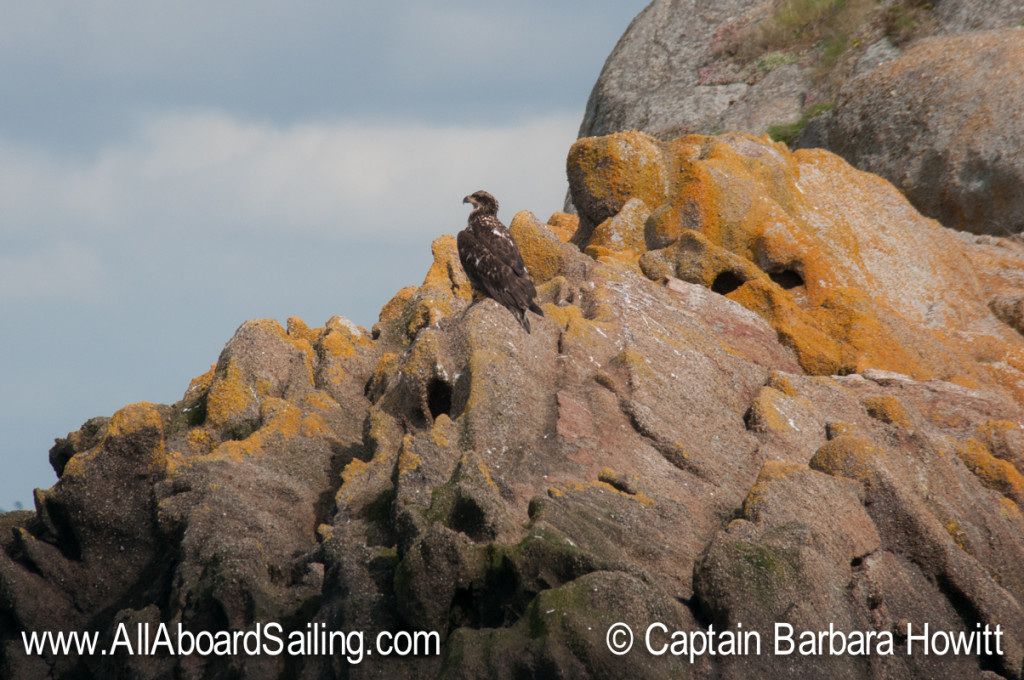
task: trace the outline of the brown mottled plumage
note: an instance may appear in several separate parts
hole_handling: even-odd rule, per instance
[[[527,309],[543,317],[543,312],[535,302],[536,290],[523,262],[521,255],[509,231],[497,217],[498,203],[492,195],[484,191],[478,191],[464,198],[463,202],[472,204],[475,208],[469,215],[468,226],[457,235],[457,244],[461,263],[474,290],[479,293],[495,300],[510,310],[528,333],[531,329],[526,313]]]

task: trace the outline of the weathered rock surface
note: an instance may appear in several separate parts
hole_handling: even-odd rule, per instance
[[[952,228],[1004,236],[1024,230],[1024,160],[1020,153],[1024,115],[1024,2],[960,0],[926,3],[895,0],[888,2],[797,3],[791,0],[742,0],[705,4],[690,0],[656,0],[636,17],[612,52],[590,96],[578,136],[599,136],[635,129],[666,140],[688,133],[715,134],[737,131],[771,135],[803,148],[824,147],[842,156],[855,167],[881,175],[903,190],[918,210]]]
[[[900,57],[847,82],[843,87],[835,107],[811,132],[814,144],[837,152],[856,167],[881,175],[901,189],[918,210],[950,227],[978,233],[1005,235],[1024,231],[1024,49],[1024,29],[1008,29],[921,40]]]
[[[718,63],[715,54],[724,37],[741,30],[766,12],[768,3],[758,0],[728,0],[724,2],[706,3],[689,0],[655,0],[635,17],[607,60],[589,98],[579,136],[598,136],[631,129],[641,130],[663,139],[694,132],[706,134],[736,129],[764,132],[770,124],[798,118],[801,107],[798,94],[809,86],[810,70],[797,67],[785,70],[785,76],[765,82],[761,71],[748,72],[730,63]],[[779,118],[764,121],[769,110]],[[755,118],[764,127],[751,130]],[[757,101],[757,106],[744,105]]]
[[[665,139],[688,133],[709,134],[736,131],[763,134],[772,126],[796,123],[809,106],[833,101],[840,85],[852,74],[858,75],[896,57],[917,38],[1020,26],[1024,16],[1024,3],[1019,0],[944,0],[935,4],[895,0],[887,2],[801,3],[784,0],[732,0],[710,3],[687,0],[654,0],[635,17],[609,56],[590,96],[578,136],[600,136],[634,129]],[[981,78],[968,78],[963,87],[981,84]]]
[[[580,217],[556,213],[546,225],[524,211],[510,225],[536,282],[545,316],[527,336],[507,310],[487,299],[474,305],[450,235],[435,241],[433,265],[421,286],[399,291],[370,333],[336,317],[319,328],[257,320],[242,325],[212,367],[172,406],[137,404],[86,424],[50,452],[59,483],[37,494],[37,511],[0,515],[0,635],[3,678],[288,678],[434,677],[688,678],[1021,678],[1024,655],[1024,451],[1021,334],[1024,249],[1012,241],[954,233],[919,215],[893,187],[823,151],[789,152],[783,145],[744,135],[685,137],[670,143],[632,133],[578,141],[569,154],[570,184]],[[24,654],[23,631],[96,630],[108,646],[120,626],[172,624],[193,631],[251,631],[272,621],[287,633],[322,624],[327,630],[365,631],[368,650],[380,631],[438,631],[440,655],[229,655]],[[798,631],[857,630],[892,636],[892,655],[816,656],[772,654],[773,626],[779,621]],[[642,648],[646,627],[658,621],[669,631],[760,631],[761,654],[699,656],[652,655]],[[969,632],[986,625],[1004,630],[1001,652],[938,657],[907,653],[907,628],[919,633],[927,623],[932,631]],[[631,653],[612,655],[604,637],[615,622],[628,623],[638,640]]]

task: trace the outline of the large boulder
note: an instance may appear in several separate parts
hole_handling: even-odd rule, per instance
[[[980,233],[1006,235],[1024,230],[1021,145],[1023,32],[1024,6],[1019,0],[945,0],[939,4],[909,1],[799,3],[784,1],[734,0],[717,4],[677,0],[651,3],[632,22],[608,58],[589,98],[578,136],[601,136],[634,129],[664,140],[691,133],[716,134],[736,131],[765,134],[799,147],[826,147],[859,168],[882,175],[903,190],[920,211],[950,227]]]
[[[797,119],[801,113],[801,92],[809,87],[813,69],[791,62],[772,76],[769,68],[747,68],[722,56],[731,36],[741,32],[768,9],[764,0],[731,0],[706,4],[692,0],[654,1],[636,16],[609,56],[589,98],[579,133],[580,137],[604,135],[634,128],[664,139],[687,133],[709,133],[739,129],[762,133],[770,125]]]
[[[833,110],[816,123],[796,144],[821,146],[838,153],[855,166],[883,176],[897,186],[920,211],[950,227],[978,233],[1005,235],[1024,231],[1024,63],[1024,29],[1006,29],[921,40],[900,57],[846,82]]]
[[[591,93],[578,136],[602,136],[619,131],[638,130],[666,140],[687,133],[712,134],[741,131],[759,135],[772,130],[788,137],[807,115],[833,103],[841,86],[851,76],[866,72],[898,56],[918,38],[1019,26],[1024,18],[1024,5],[1018,0],[946,0],[932,4],[913,1],[800,3],[778,0],[732,0],[710,3],[687,0],[656,0],[636,16],[611,52]],[[967,89],[983,83],[983,78],[964,76],[961,85]],[[951,60],[963,56],[963,49],[949,51]]]

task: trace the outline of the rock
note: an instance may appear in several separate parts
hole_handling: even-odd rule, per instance
[[[622,261],[635,261],[648,278],[676,277],[726,295],[765,318],[796,353],[804,371],[821,374],[852,373],[874,368],[898,372],[920,379],[939,378],[972,387],[984,385],[1020,396],[1017,385],[1022,347],[1012,300],[1024,284],[1019,275],[1023,252],[1015,241],[999,240],[973,242],[920,216],[890,185],[850,167],[842,159],[819,150],[788,151],[783,145],[744,135],[713,137],[688,136],[662,143],[634,132],[577,141],[569,161],[592,178],[587,186],[571,181],[572,196],[580,195],[580,246],[610,262],[609,240],[589,225],[615,223],[606,213],[617,206],[628,223],[637,213],[629,205],[630,168],[643,168],[642,175],[674,177],[658,203],[657,194],[641,194],[648,214],[644,241],[621,241]],[[608,188],[596,195],[591,186]],[[609,176],[607,185],[593,178]]]
[[[1021,678],[1024,655],[1024,441],[1018,301],[1024,293],[1024,251],[1016,241],[955,233],[918,214],[891,186],[824,151],[789,152],[783,145],[745,135],[659,140],[635,133],[578,141],[569,158],[579,220],[557,213],[548,225],[522,211],[511,222],[545,314],[527,335],[507,310],[487,298],[473,305],[449,235],[438,238],[424,284],[399,291],[370,333],[336,316],[314,329],[297,319],[243,323],[209,372],[194,379],[176,405],[135,404],[87,423],[50,452],[59,483],[36,494],[36,510],[0,515],[0,676],[9,677],[483,678],[760,677],[924,678],[957,676]],[[162,627],[242,636],[276,624],[286,645],[312,630],[363,633],[363,644],[326,654],[59,654],[25,655],[21,634],[60,628],[95,631],[107,647],[125,629],[133,645]],[[893,654],[806,657],[773,653],[776,623],[818,632],[832,627],[892,636]],[[946,657],[907,655],[907,633],[925,625],[955,633],[1000,626],[1002,651]],[[654,655],[641,648],[650,631],[656,645],[713,630],[760,634],[761,654]],[[420,654],[385,656],[375,647],[378,633],[419,634]],[[609,629],[634,635],[635,649],[619,656],[608,649]]]
[[[798,139],[798,146],[817,145],[834,151],[860,169],[881,175],[898,187],[918,210],[950,227],[977,233],[1005,235],[1024,231],[1024,158],[1017,150],[1024,146],[1024,93],[1024,30],[1006,29],[921,40],[899,57],[845,83],[834,108],[815,136]]]
[[[710,4],[676,0],[672,2],[651,2],[632,22],[611,53],[589,97],[579,137],[601,136],[620,131],[639,130],[664,139],[688,133],[707,133],[738,129],[765,132],[765,121],[772,124],[799,117],[802,91],[809,86],[811,69],[793,64],[766,78],[763,70],[746,71],[727,60],[716,59],[716,48],[726,35],[740,32],[765,12],[765,3],[759,0],[732,0]]]
[[[784,125],[803,127],[802,115],[834,102],[843,83],[893,59],[916,40],[931,35],[950,35],[1019,26],[1024,15],[1024,6],[1017,0],[1000,0],[990,3],[973,0],[945,0],[940,3],[895,2],[881,3],[824,3],[795,7],[795,3],[758,0],[732,0],[709,5],[686,0],[652,2],[635,17],[610,54],[591,93],[578,136],[601,136],[634,129],[665,140],[689,133],[706,134],[740,131],[759,135]],[[960,76],[961,88],[986,87],[983,79]],[[966,52],[950,51],[953,58]]]
[[[900,1],[883,3],[806,3],[733,0],[712,5],[679,0],[650,3],[632,22],[608,58],[590,96],[579,132],[581,138],[637,130],[666,141],[685,134],[767,133],[798,148],[827,148],[860,169],[882,175],[905,193],[918,210],[952,228],[1007,236],[1024,230],[1021,147],[1023,34],[1024,6],[1017,0],[983,3],[976,0],[944,0],[941,4]],[[566,210],[575,209],[567,197]]]

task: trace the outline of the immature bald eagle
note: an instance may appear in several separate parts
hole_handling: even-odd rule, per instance
[[[478,191],[464,198],[463,202],[472,204],[474,208],[468,217],[468,226],[457,234],[457,244],[461,263],[475,292],[494,299],[512,312],[526,331],[530,332],[530,324],[526,314],[527,309],[543,317],[543,312],[535,302],[536,290],[510,232],[497,218],[498,202],[492,195],[484,191]]]

